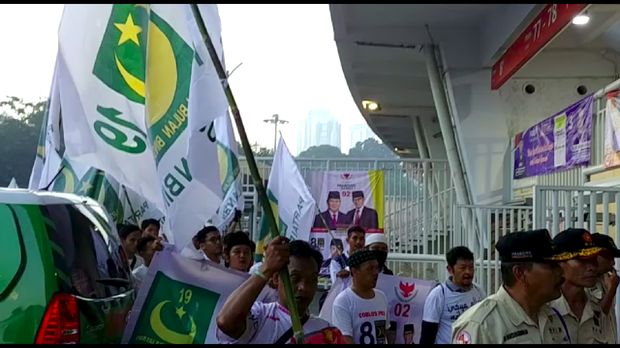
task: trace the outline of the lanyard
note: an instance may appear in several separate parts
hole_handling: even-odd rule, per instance
[[[556,313],[562,324],[564,328],[568,341],[569,344],[571,344],[571,340],[569,332],[565,321],[556,308],[552,307],[550,308]]]

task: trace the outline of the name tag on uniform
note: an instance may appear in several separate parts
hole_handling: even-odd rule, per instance
[[[514,332],[508,334],[503,337],[503,341],[505,342],[511,339],[518,337],[523,336],[528,334],[528,330],[526,329],[522,330],[521,330]]]

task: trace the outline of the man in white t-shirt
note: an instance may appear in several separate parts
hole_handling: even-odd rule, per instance
[[[304,338],[304,343],[345,343],[340,331],[326,321],[308,313],[308,308],[314,297],[318,284],[318,276],[319,268],[322,262],[322,255],[310,246],[308,242],[297,240],[290,242],[284,237],[277,237],[269,243],[265,252],[265,256],[262,266],[227,298],[217,317],[217,328],[216,335],[220,343],[246,344],[251,343],[269,344],[294,343],[291,320],[287,307],[284,285],[279,276],[280,270],[288,265],[288,269],[298,311],[303,324]],[[270,278],[276,284],[279,294],[279,302],[265,303],[256,300]]]
[[[334,324],[342,333],[346,341],[351,344],[388,344],[387,330],[390,322],[388,316],[388,303],[386,295],[380,290],[374,289],[379,275],[379,266],[375,251],[363,250],[355,253],[349,258],[349,265],[352,276],[352,285],[339,294],[334,301],[332,311],[332,320]]]
[[[422,323],[422,329],[419,344],[451,344],[452,325],[462,313],[486,297],[485,292],[473,283],[474,273],[474,259],[473,254],[467,247],[458,246],[453,248],[446,253],[447,269],[450,275],[448,279],[431,290],[425,301]]]

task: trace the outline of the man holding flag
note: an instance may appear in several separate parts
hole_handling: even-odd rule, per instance
[[[308,313],[308,308],[313,299],[317,289],[319,268],[322,262],[322,255],[311,247],[308,242],[296,240],[289,243],[286,237],[277,237],[269,243],[265,253],[265,259],[260,270],[255,271],[246,281],[229,296],[217,317],[217,336],[220,343],[252,343],[273,344],[294,343],[292,339],[293,335],[291,320],[285,299],[284,286],[278,272],[284,267],[288,266],[298,312],[301,316],[303,327],[305,334],[304,343],[323,343],[344,344],[345,342],[340,331],[325,321]],[[265,303],[256,301],[269,279],[277,286],[279,294],[279,302]]]

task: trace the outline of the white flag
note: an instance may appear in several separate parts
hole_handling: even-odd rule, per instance
[[[153,141],[158,172],[162,186],[166,208],[166,224],[172,235],[173,242],[179,251],[191,242],[192,238],[216,212],[220,205],[223,194],[218,178],[219,168],[216,143],[203,136],[207,141],[190,144],[190,133],[196,130],[188,126],[194,125],[193,118],[203,118],[214,119],[216,115],[225,115],[226,103],[221,101],[223,96],[221,84],[215,75],[208,73],[209,56],[201,53],[204,43],[196,41],[193,33],[198,30],[189,5],[167,5],[155,4],[150,7],[149,41],[147,53],[147,65],[146,76],[148,93],[146,98],[148,131],[149,137]],[[189,157],[188,152],[191,144],[191,150],[202,155]],[[215,178],[215,180],[199,180],[195,178],[195,172],[200,177]],[[200,5],[201,8],[217,7],[215,5]]]
[[[28,186],[29,189],[36,190],[48,187],[61,168],[60,145],[61,145],[60,132],[60,92],[58,86],[58,61],[57,61],[54,72],[52,81],[52,85],[39,137],[36,155]]]
[[[209,72],[209,57],[202,52],[204,44],[195,40],[197,27],[188,5],[142,5],[115,4],[111,5],[67,5],[61,22],[58,67],[60,96],[64,119],[63,124],[67,155],[76,161],[101,170],[166,214],[166,229],[170,230],[172,242],[180,250],[217,210],[223,194],[219,180],[196,180],[191,168],[200,168],[197,178],[219,177],[216,142],[208,141],[189,145],[191,118],[202,118],[205,124],[218,115],[225,115],[226,103],[221,103],[223,93],[217,77]],[[208,19],[218,15],[216,5],[200,5]]]
[[[280,137],[272,165],[267,187],[267,195],[273,210],[275,219],[278,223],[278,230],[280,234],[285,236],[292,240],[299,240],[308,241],[314,217],[315,201],[310,193],[300,172],[282,137]],[[268,226],[264,217],[261,223],[260,237],[257,247],[257,254],[263,254],[265,248],[270,237]]]
[[[146,135],[145,106],[146,89],[144,84],[146,67],[143,53],[147,46],[146,36],[149,22],[148,12],[144,5],[98,5],[66,5],[59,30],[59,42],[58,73],[66,150],[66,154],[74,160],[102,170],[116,178],[121,183],[132,188],[142,196],[162,207],[163,203],[155,168],[153,153]]]
[[[225,192],[224,198],[216,214],[210,222],[223,232],[232,221],[235,215],[235,210],[243,211],[244,205],[240,175],[240,170],[238,157],[237,144],[235,140],[232,125],[229,116],[216,118],[214,125],[215,133],[217,138],[218,158],[220,165],[219,179],[221,183],[223,192]]]

